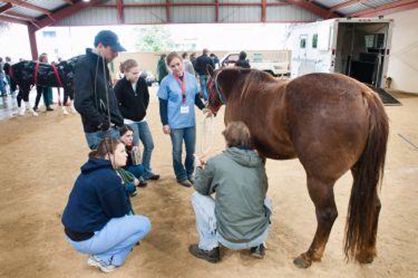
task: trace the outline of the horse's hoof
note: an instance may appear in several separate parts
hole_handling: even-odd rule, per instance
[[[310,267],[312,263],[311,260],[306,259],[303,254],[293,260],[294,265],[298,267],[299,268],[306,268]]]

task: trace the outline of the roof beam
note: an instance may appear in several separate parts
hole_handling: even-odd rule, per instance
[[[32,4],[30,3],[25,2],[20,0],[3,0],[0,2],[10,3],[14,5],[30,9],[35,10],[42,13],[47,15],[51,15],[52,13],[52,12],[48,10]]]
[[[4,15],[0,15],[0,21],[3,21],[8,22],[21,24],[26,25],[28,25],[29,21],[19,19],[11,17],[8,17]]]
[[[118,20],[120,24],[124,24],[124,13],[123,11],[124,7],[123,0],[117,0],[116,5],[117,8]]]
[[[334,12],[331,12],[331,13],[327,10],[311,2],[303,0],[287,0],[285,1],[293,5],[308,11],[321,17],[322,18],[336,18],[340,17],[339,15]]]
[[[0,14],[1,14],[10,9],[14,7],[13,6],[11,3],[7,3],[7,4],[0,7]]]
[[[379,7],[363,10],[346,15],[346,16],[355,17],[366,17],[377,16],[407,10],[418,8],[418,0],[401,0],[399,1],[398,1],[383,5]]]
[[[59,21],[80,11],[83,9],[85,9],[97,4],[101,4],[102,0],[92,0],[89,2],[79,1],[73,5],[67,6],[53,13],[52,14],[52,15],[55,19]],[[48,17],[39,20],[38,23],[39,29],[46,27],[54,23],[54,22],[55,21]]]

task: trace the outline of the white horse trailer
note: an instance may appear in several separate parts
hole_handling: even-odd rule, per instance
[[[338,18],[306,24],[299,24],[291,27],[290,41],[290,47],[292,52],[291,67],[291,77],[294,78],[306,74],[314,72],[341,73],[352,77],[360,81],[376,87],[384,87],[390,51],[393,20],[388,19],[350,18]]]

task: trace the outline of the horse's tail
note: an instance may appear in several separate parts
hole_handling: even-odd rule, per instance
[[[353,177],[354,178],[348,210],[344,248],[345,255],[347,260],[355,259],[360,262],[365,262],[364,254],[371,253],[373,258],[376,254],[375,248],[378,217],[380,209],[380,202],[377,193],[378,186],[381,182],[383,176],[389,128],[388,119],[382,103],[376,93],[368,90],[363,93],[364,102],[368,105],[369,120],[370,124],[368,138],[362,154],[352,169]]]

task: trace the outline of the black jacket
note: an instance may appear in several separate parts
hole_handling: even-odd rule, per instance
[[[75,99],[74,103],[76,110],[80,113],[82,120],[85,133],[98,132],[101,125],[108,121],[107,105],[109,99],[110,121],[117,126],[123,126],[123,118],[119,110],[116,98],[112,87],[111,80],[107,63],[103,64],[104,60],[90,49],[86,49],[86,55],[79,60],[75,67],[74,74],[74,79]],[[108,93],[108,99],[106,96],[106,90]]]
[[[237,61],[235,65],[238,67],[245,68],[251,68],[249,61],[245,59],[240,59],[238,60]]]
[[[204,54],[197,58],[194,67],[195,65],[195,70],[197,71],[198,75],[208,75],[207,70],[207,66],[210,65],[211,65],[214,70],[215,66],[213,61],[208,55],[204,55]]]
[[[135,121],[139,121],[143,120],[146,115],[146,111],[148,107],[149,103],[149,94],[148,87],[144,78],[139,78],[136,84],[136,90],[134,91],[132,87],[131,82],[124,78],[118,81],[114,88],[120,111],[123,117],[130,120]]]

